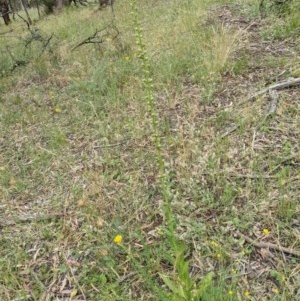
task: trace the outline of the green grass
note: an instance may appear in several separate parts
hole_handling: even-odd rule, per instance
[[[283,79],[278,74],[300,63],[294,53],[294,45],[299,39],[297,9],[280,18],[272,11],[261,21],[257,1],[138,0],[137,21],[133,22],[132,7],[124,1],[116,1],[114,26],[104,29],[113,19],[109,9],[98,11],[95,6],[67,9],[59,14],[45,16],[39,21],[35,9],[29,11],[38,31],[29,32],[22,20],[16,20],[8,27],[0,25],[0,93],[0,246],[0,300],[196,300],[200,301],[259,300],[299,300],[299,258],[273,250],[259,249],[238,236],[238,231],[259,242],[268,242],[299,250],[299,240],[299,106],[298,87],[281,91],[276,114],[261,124],[269,109],[268,97],[261,97],[253,102],[246,101],[247,97],[271,82]],[[98,30],[98,43],[74,47]],[[236,130],[222,138],[223,134],[237,124]],[[122,235],[122,244],[116,244],[114,240],[117,235]]]

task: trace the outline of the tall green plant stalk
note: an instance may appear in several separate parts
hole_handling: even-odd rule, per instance
[[[185,252],[185,244],[180,242],[177,238],[175,233],[176,227],[175,220],[172,212],[171,203],[171,194],[169,190],[169,179],[163,154],[162,142],[159,133],[159,120],[158,113],[155,102],[153,81],[151,75],[151,67],[150,62],[143,39],[142,31],[138,16],[137,4],[137,0],[131,0],[131,8],[133,19],[134,28],[136,36],[136,40],[139,50],[139,57],[142,63],[143,79],[145,95],[148,104],[148,108],[151,118],[151,123],[153,131],[153,136],[156,149],[156,156],[158,165],[160,180],[160,184],[162,192],[164,204],[164,213],[167,224],[167,235],[170,245],[173,257],[172,262],[174,269],[172,277],[162,274],[160,276],[168,287],[171,292],[170,296],[170,300],[179,301],[183,300],[188,301],[200,300],[201,297],[212,283],[213,273],[208,273],[202,280],[200,284],[197,284],[196,280],[191,277],[189,271],[189,262],[185,260],[184,254]]]
[[[137,46],[139,51],[139,57],[141,61],[143,74],[143,79],[145,95],[146,100],[148,105],[148,109],[150,114],[153,133],[153,137],[156,149],[156,157],[159,171],[160,183],[161,188],[163,197],[164,205],[164,210],[165,218],[167,222],[168,226],[168,236],[170,240],[172,247],[176,244],[175,239],[175,226],[174,219],[171,208],[171,196],[168,187],[168,179],[167,172],[165,166],[165,161],[163,155],[162,143],[160,138],[159,131],[159,120],[158,113],[156,107],[154,95],[154,90],[153,81],[151,75],[151,67],[149,58],[147,54],[146,47],[143,41],[142,29],[138,19],[137,0],[131,0],[131,10],[132,14]]]

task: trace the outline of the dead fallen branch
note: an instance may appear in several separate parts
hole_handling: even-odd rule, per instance
[[[100,146],[102,145],[96,145],[92,147],[95,149],[106,148],[115,147],[126,144],[126,143],[130,141],[132,139],[128,139],[117,143],[104,145]]]
[[[237,231],[235,234],[237,236],[244,239],[247,242],[258,248],[264,248],[276,250],[288,254],[295,256],[300,257],[300,251],[295,250],[291,248],[282,247],[281,245],[278,245],[266,242],[260,242],[256,241],[245,235]]]
[[[284,81],[271,85],[268,87],[256,93],[248,98],[247,101],[253,101],[260,96],[270,91],[271,90],[279,90],[287,88],[294,86],[300,85],[300,78],[291,78]]]
[[[112,40],[116,39],[119,34],[119,31],[116,26],[115,26],[112,21],[112,23],[111,23],[100,30],[96,30],[94,34],[85,39],[73,47],[71,51],[73,51],[79,47],[86,44],[97,44],[99,45],[103,43],[108,39]]]
[[[269,95],[271,103],[269,111],[267,115],[270,116],[270,115],[274,115],[276,111],[278,102],[278,98],[279,98],[278,94],[276,90],[269,90]]]
[[[270,107],[268,113],[267,113],[259,124],[260,125],[257,125],[255,129],[258,130],[266,121],[269,117],[274,115],[276,112],[278,101],[279,97],[278,94],[276,90],[269,90]]]
[[[262,126],[267,119],[268,118],[276,113],[278,102],[279,97],[277,91],[278,90],[294,86],[300,85],[300,78],[291,78],[279,83],[274,84],[256,93],[248,98],[247,101],[253,101],[260,96],[264,95],[265,93],[269,92],[270,106],[268,113],[266,115],[256,128],[256,130]],[[221,138],[224,138],[229,135],[235,131],[239,128],[240,124],[238,124],[231,127],[231,128],[221,135]]]

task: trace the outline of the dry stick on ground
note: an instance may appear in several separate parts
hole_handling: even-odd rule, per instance
[[[280,166],[287,162],[292,160],[295,159],[300,159],[300,153],[298,150],[298,152],[289,156],[285,158],[276,166],[269,172],[271,174],[279,168],[280,168]]]
[[[276,177],[277,176],[265,175],[249,174],[229,174],[229,177],[239,178],[254,179],[275,179]]]
[[[91,36],[85,39],[81,42],[74,46],[71,50],[72,51],[85,44],[100,44],[104,43],[106,39],[110,37],[112,40],[116,39],[119,34],[119,31],[116,26],[112,23],[109,24],[102,29],[100,30],[96,30],[94,34]],[[115,31],[115,34],[113,35],[112,36],[109,32],[104,34],[102,37],[98,35],[100,33],[108,29],[111,28]]]
[[[7,218],[4,219],[0,218],[0,227],[4,227],[11,226],[21,223],[32,222],[38,222],[45,221],[53,219],[57,219],[62,217],[65,215],[61,213],[53,213],[55,214],[40,215],[34,216],[36,215],[29,216],[31,215],[24,216],[20,216],[12,220],[8,220]]]
[[[291,78],[284,81],[271,85],[268,87],[258,92],[251,96],[246,100],[251,101],[253,101],[258,97],[270,91],[271,90],[278,90],[294,86],[300,85],[300,78]]]
[[[277,107],[278,99],[278,95],[276,91],[282,89],[294,86],[300,85],[300,78],[292,78],[272,85],[256,93],[248,98],[247,101],[253,101],[258,97],[268,92],[269,92],[271,103],[269,111],[263,120],[260,124],[259,127],[263,124],[268,117],[275,114]],[[221,138],[224,138],[236,130],[240,125],[241,124],[237,124],[232,127],[227,131],[223,134],[222,133]]]
[[[279,97],[277,91],[275,90],[269,90],[269,94],[271,102],[270,108],[268,114],[267,114],[268,116],[273,115],[276,113],[277,106]]]
[[[224,138],[234,132],[240,125],[241,124],[236,124],[238,125],[235,125],[228,130],[220,136],[222,137],[220,138]]]
[[[239,237],[244,239],[249,243],[258,248],[266,248],[275,250],[279,251],[295,256],[300,257],[300,251],[292,250],[294,249],[290,248],[283,247],[280,245],[278,245],[266,242],[258,242],[243,234],[237,231],[237,232],[234,233]]]
[[[268,117],[273,116],[276,112],[278,101],[279,97],[277,91],[275,90],[271,90],[270,88],[269,93],[270,102],[270,107],[268,112],[259,124],[256,126],[255,131],[259,129],[265,122],[268,118]]]
[[[97,145],[93,146],[93,149],[106,148],[114,147],[122,145],[130,141],[132,139],[129,139],[122,141],[118,143],[104,145],[100,146],[102,145]]]

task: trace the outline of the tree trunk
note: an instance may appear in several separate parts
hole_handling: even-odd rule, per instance
[[[10,25],[8,24],[12,22],[11,21],[9,15],[9,8],[8,1],[6,0],[0,0],[0,11],[4,21],[5,25]]]
[[[64,1],[62,0],[56,0],[56,9],[58,12],[62,10],[64,3]]]
[[[99,8],[102,9],[100,8],[104,7],[108,5],[112,6],[114,2],[114,0],[99,0]]]

